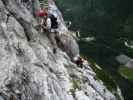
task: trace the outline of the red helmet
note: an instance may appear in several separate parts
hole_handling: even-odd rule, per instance
[[[48,15],[46,11],[41,9],[37,11],[36,16],[41,17],[47,16]]]

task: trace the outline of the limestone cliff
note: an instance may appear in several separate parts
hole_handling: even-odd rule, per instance
[[[96,75],[91,68],[88,63],[82,68],[77,67],[71,60],[67,53],[59,48],[58,49],[56,54],[53,54],[52,50],[53,48],[49,39],[45,33],[41,33],[41,32],[35,28],[38,24],[37,18],[34,17],[35,13],[39,8],[39,0],[27,0],[29,2],[22,2],[26,0],[1,0],[0,1],[0,100],[113,100],[122,99],[121,92],[117,86],[117,91],[113,92],[108,90],[104,85],[102,81],[95,79]],[[59,31],[60,35],[64,35],[68,37],[68,41],[72,44],[70,52],[79,53],[78,46],[76,42],[69,33],[65,25],[61,14],[55,4],[52,0],[48,0],[49,2],[49,9],[52,13],[56,13],[58,15],[59,25]]]

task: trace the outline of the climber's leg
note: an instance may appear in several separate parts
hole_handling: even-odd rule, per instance
[[[51,43],[53,46],[53,53],[56,53],[57,46],[56,39],[55,40],[56,34],[54,33],[48,33],[48,38],[49,38]]]

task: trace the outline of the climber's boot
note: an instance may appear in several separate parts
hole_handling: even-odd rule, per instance
[[[53,53],[56,54],[57,52],[57,48],[53,48]]]

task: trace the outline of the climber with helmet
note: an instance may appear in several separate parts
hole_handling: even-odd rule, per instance
[[[57,33],[58,25],[57,19],[57,15],[55,14],[48,13],[50,14],[48,14],[46,10],[41,9],[37,11],[36,15],[41,18],[42,18],[41,25],[42,28],[44,29],[42,30],[46,32],[47,30],[48,32]]]
[[[46,32],[49,39],[50,39],[51,43],[54,47],[53,49],[53,53],[56,53],[57,45],[56,43],[57,31],[54,30],[58,28],[57,24],[59,24],[55,21],[57,21],[57,18],[56,18],[51,14],[48,15],[47,11],[41,9],[35,14],[42,19],[41,22],[41,32]]]
[[[58,31],[57,30],[58,28],[57,16],[56,15],[50,13],[48,14],[48,17],[50,19],[50,21],[47,20],[47,24],[48,22],[51,22],[51,28],[49,27],[49,31],[50,33],[48,34],[48,37],[53,45],[55,47],[53,48],[53,53],[56,53],[57,50],[57,42],[60,42],[58,41],[59,40]],[[48,25],[47,26],[48,26]],[[49,26],[50,26],[50,25]]]
[[[75,64],[78,66],[82,68],[84,64],[85,60],[81,57],[79,56],[75,56],[77,57],[73,57],[75,58],[73,59]]]

